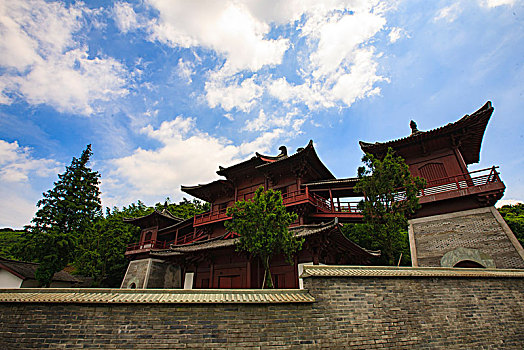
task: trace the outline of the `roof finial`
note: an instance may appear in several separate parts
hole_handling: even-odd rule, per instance
[[[419,132],[418,127],[417,129],[417,125],[415,121],[411,120],[410,123],[410,127],[412,131],[411,134],[413,135]]]
[[[287,156],[287,147],[285,146],[280,146],[279,149],[281,152],[278,156],[278,157],[283,156]]]

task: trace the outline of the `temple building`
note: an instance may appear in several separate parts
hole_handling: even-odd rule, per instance
[[[427,187],[420,193],[419,201],[422,206],[410,221],[409,231],[412,265],[418,266],[509,268],[524,269],[524,250],[494,205],[503,195],[505,187],[499,176],[498,166],[469,172],[468,165],[479,162],[483,136],[494,109],[489,101],[485,105],[471,115],[467,115],[455,122],[430,131],[419,131],[415,122],[411,121],[412,134],[407,137],[382,143],[371,143],[359,142],[363,151],[379,157],[385,153],[389,147],[404,158],[412,174],[427,179]]]
[[[140,241],[128,247],[126,254],[131,261],[121,288],[261,288],[264,271],[261,263],[247,254],[236,250],[237,234],[225,232],[224,223],[228,218],[227,209],[237,201],[251,199],[257,188],[280,190],[287,209],[298,214],[298,219],[289,227],[297,236],[305,238],[305,243],[291,265],[281,256],[275,256],[270,266],[275,288],[297,288],[302,283],[299,278],[303,264],[354,265],[370,265],[380,252],[369,251],[348,240],[340,231],[341,224],[361,222],[362,216],[356,207],[360,196],[353,190],[358,178],[336,178],[321,161],[311,141],[291,155],[283,145],[277,157],[257,153],[250,159],[228,167],[219,167],[217,180],[204,184],[182,187],[182,191],[211,204],[209,211],[185,220],[173,216],[166,210],[153,212],[147,216],[125,220],[143,229]],[[489,101],[479,110],[443,127],[428,131],[419,131],[415,122],[411,122],[411,135],[401,139],[380,143],[359,142],[363,151],[381,158],[390,146],[405,159],[412,174],[426,179],[428,184],[419,195],[421,208],[410,221],[409,233],[413,266],[524,268],[524,251],[493,205],[502,197],[505,189],[496,167],[470,172],[466,166],[478,162],[483,135],[494,109]]]

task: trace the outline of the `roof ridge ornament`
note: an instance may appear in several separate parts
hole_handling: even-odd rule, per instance
[[[420,133],[420,132],[417,127],[417,123],[413,120],[410,121],[410,126],[412,133],[411,131],[411,135],[416,135],[416,134]]]

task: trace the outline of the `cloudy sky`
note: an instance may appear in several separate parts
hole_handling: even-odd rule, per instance
[[[100,172],[103,205],[126,205],[139,199],[150,205],[169,197],[175,202],[181,199],[180,185],[193,185],[215,179],[218,165],[226,166],[252,156],[255,151],[276,155],[281,144],[293,151],[313,139],[319,156],[337,177],[354,177],[362,155],[357,141],[384,141],[409,135],[409,121],[414,118],[422,131],[452,122],[480,108],[489,99],[496,109],[485,135],[480,163],[469,167],[474,170],[498,164],[507,187],[504,200],[524,200],[524,27],[524,1],[512,0],[428,1],[275,0],[183,1],[168,0],[59,2],[36,0],[0,0],[0,227],[21,227],[30,221],[41,193],[51,188],[64,167],[90,143],[93,149],[92,167]]]

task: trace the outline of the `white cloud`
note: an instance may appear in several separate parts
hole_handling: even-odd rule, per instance
[[[498,208],[499,208],[506,205],[514,205],[524,203],[524,201],[520,200],[512,199],[504,199],[498,201],[495,206]]]
[[[444,20],[450,23],[456,20],[462,11],[461,4],[458,2],[443,8],[439,10],[433,19],[433,21],[437,21]]]
[[[247,113],[263,93],[263,88],[255,82],[256,75],[246,79],[239,83],[238,80],[234,79],[229,80],[221,78],[213,78],[205,83],[206,97],[209,105],[214,108],[214,107],[221,106],[225,111],[230,111],[234,108],[236,108]]]
[[[5,199],[0,202],[0,227],[10,227],[19,228],[25,224],[28,224],[35,212],[36,208],[35,204],[40,197],[40,193],[36,193],[32,188],[32,181],[39,177],[42,178],[50,176],[59,172],[62,167],[60,163],[51,159],[35,158],[32,154],[31,148],[26,147],[22,147],[15,141],[10,143],[0,139],[0,198]]]
[[[8,227],[17,229],[21,229],[25,225],[29,224],[36,211],[36,203],[40,197],[40,193],[33,191],[28,183],[24,182],[25,183],[16,182],[18,183],[10,183],[10,185],[0,185],[0,198],[5,199],[0,202],[0,228]]]
[[[396,27],[392,28],[391,29],[389,35],[389,39],[391,43],[395,43],[396,42],[404,36],[405,36],[409,37],[402,28]]]
[[[234,121],[236,119],[229,113],[225,113],[223,116],[230,121]]]
[[[228,166],[237,163],[256,151],[265,152],[280,138],[285,137],[285,131],[277,129],[262,134],[255,139],[236,146],[229,140],[212,136],[197,129],[194,118],[184,118],[180,116],[173,120],[164,122],[156,129],[149,125],[142,129],[142,133],[148,137],[159,142],[161,146],[157,149],[148,150],[140,148],[136,149],[131,155],[113,160],[107,165],[110,169],[109,174],[102,179],[103,193],[114,193],[113,197],[104,197],[104,203],[122,203],[134,201],[138,198],[145,200],[160,200],[166,196],[181,196],[179,185],[193,185],[210,181],[218,177],[215,173],[219,166]]]
[[[194,69],[194,64],[190,61],[184,61],[181,57],[178,62],[177,69],[177,73],[179,77],[186,81],[188,84],[192,83],[192,77],[195,73],[193,69]]]
[[[15,95],[23,98],[30,104],[48,104],[60,112],[78,113],[88,115],[96,111],[96,101],[106,101],[127,94],[125,86],[127,73],[124,66],[112,58],[98,55],[94,57],[88,55],[88,47],[75,40],[74,34],[81,30],[84,16],[93,12],[81,4],[66,6],[62,3],[39,1],[11,1],[9,2],[0,2],[0,54],[0,66],[4,71],[0,84],[1,92],[0,103],[12,103]]]
[[[227,58],[225,66],[230,72],[234,73],[244,69],[257,70],[266,65],[279,64],[285,51],[288,47],[288,39],[266,39],[265,36],[269,33],[270,27],[267,23],[254,17],[247,7],[240,2],[226,1],[192,1],[148,0],[149,4],[158,11],[159,15],[158,19],[150,23],[151,38],[170,45],[183,47],[200,46],[213,50]]]
[[[30,176],[37,176],[41,177],[48,176],[59,171],[60,163],[50,159],[36,159],[31,154],[31,149],[27,147],[20,147],[17,141],[10,143],[0,139],[0,183],[4,184],[29,181],[28,180]]]
[[[383,27],[386,22],[384,17],[370,12],[363,12],[350,15],[343,15],[337,20],[330,19],[318,28],[319,42],[316,50],[311,56],[311,65],[314,69],[312,75],[316,78],[327,76],[339,71],[341,67],[348,66],[354,63],[354,56],[360,45],[364,44],[376,34]]]
[[[251,120],[247,120],[243,129],[247,131],[265,131],[276,127],[282,129],[292,129],[297,132],[298,132],[305,119],[301,118],[296,118],[299,112],[298,108],[296,108],[282,116],[279,116],[277,112],[273,112],[269,117],[262,108],[259,113],[259,114],[256,118]]]
[[[482,6],[490,8],[492,8],[505,5],[513,6],[515,4],[515,0],[481,0],[480,2]]]
[[[329,108],[337,106],[349,106],[357,99],[376,94],[381,90],[374,84],[380,81],[388,81],[377,73],[376,57],[373,42],[375,35],[385,28],[386,20],[384,14],[391,6],[389,1],[362,1],[340,0],[323,1],[277,0],[263,3],[255,0],[235,1],[190,1],[148,0],[148,4],[158,12],[158,17],[150,21],[147,27],[151,39],[173,46],[184,47],[198,47],[212,50],[218,54],[219,62],[208,77],[205,87],[206,100],[212,108],[220,107],[227,111],[235,109],[245,112],[251,111],[256,106],[264,95],[294,104],[302,103],[311,108]],[[292,84],[279,76],[273,77],[271,71],[283,62],[284,53],[291,48],[299,57],[297,70],[301,72],[302,82]],[[295,47],[296,41],[292,44],[287,32],[281,32],[278,37],[269,38],[268,34],[279,25],[291,26],[306,41]],[[399,27],[391,31],[391,42],[397,41],[402,32]],[[345,86],[354,89],[343,94],[339,90]],[[356,78],[360,79],[355,84],[347,81]],[[368,62],[361,60],[365,56]],[[241,74],[256,72],[257,74]]]
[[[132,6],[128,3],[123,2],[119,2],[114,5],[113,11],[115,22],[117,26],[121,32],[126,33],[139,27],[137,16]]]

